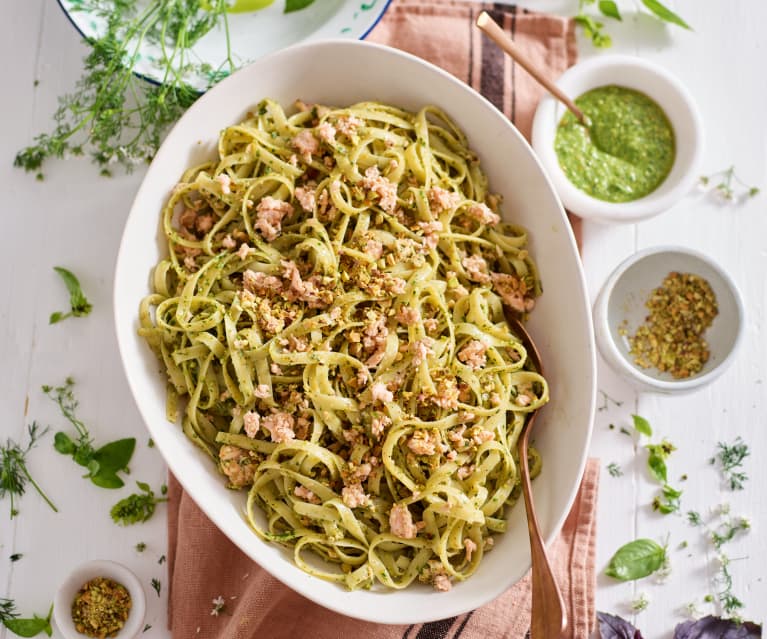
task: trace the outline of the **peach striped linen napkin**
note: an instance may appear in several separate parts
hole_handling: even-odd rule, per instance
[[[308,600],[286,587],[242,553],[204,514],[174,478],[169,476],[168,569],[169,579],[168,624],[175,639],[415,639],[522,639],[527,636],[530,623],[531,591],[529,575],[492,602],[467,614],[416,625],[378,625],[342,616]],[[564,639],[587,639],[594,628],[596,512],[599,469],[598,460],[588,461],[577,497],[559,535],[548,551],[566,602],[570,624]],[[226,606],[219,616],[211,616],[212,601],[221,596]],[[440,593],[434,592],[436,607]]]
[[[175,639],[291,639],[298,637],[321,639],[523,639],[529,632],[531,595],[529,575],[492,602],[470,613],[429,623],[405,626],[371,624],[336,614],[294,593],[249,559],[216,528],[171,475],[169,479],[168,560],[169,583],[168,624]],[[533,113],[543,90],[474,27],[475,18],[483,8],[504,27],[537,63],[556,77],[576,61],[576,49],[572,20],[534,13],[511,6],[428,0],[394,0],[382,21],[370,35],[368,40],[403,49],[437,64],[482,93],[529,138]],[[575,503],[549,553],[566,601],[570,622],[567,639],[587,639],[594,627],[596,512],[599,469],[598,461],[589,459]],[[218,616],[211,615],[212,600],[223,596],[226,609]],[[574,217],[574,230],[579,237],[578,220]]]

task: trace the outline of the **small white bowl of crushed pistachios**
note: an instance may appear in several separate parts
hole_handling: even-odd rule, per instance
[[[56,593],[54,601],[54,620],[61,634],[67,639],[82,639],[86,637],[114,637],[118,639],[133,639],[143,630],[146,607],[145,593],[136,575],[126,567],[116,562],[105,560],[94,560],[76,567]]]
[[[619,265],[606,281],[595,302],[593,315],[597,345],[602,356],[612,368],[640,390],[664,393],[688,392],[710,383],[722,374],[733,361],[742,338],[744,323],[744,307],[738,288],[728,274],[705,254],[686,248],[673,246],[662,246],[643,250],[631,256]]]

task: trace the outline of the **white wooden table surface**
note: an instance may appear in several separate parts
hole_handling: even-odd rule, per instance
[[[637,249],[670,242],[702,250],[720,263],[740,285],[747,309],[746,341],[732,368],[714,385],[684,398],[636,394],[600,362],[599,387],[622,404],[597,413],[591,454],[602,459],[598,532],[598,608],[630,617],[626,604],[638,593],[646,592],[652,603],[636,618],[646,637],[669,637],[684,605],[695,599],[704,611],[717,611],[702,598],[714,591],[714,551],[681,516],[659,516],[649,506],[657,487],[648,480],[643,452],[619,430],[637,411],[680,448],[670,459],[671,476],[684,490],[682,511],[730,503],[733,513],[751,516],[754,529],[728,547],[734,577],[734,592],[746,603],[746,617],[762,621],[767,607],[767,561],[760,543],[767,523],[767,498],[762,488],[767,481],[767,410],[763,380],[767,380],[767,342],[762,334],[767,300],[767,192],[741,206],[721,205],[703,194],[693,194],[665,214],[634,226],[584,225],[584,263],[592,299],[614,266]],[[55,406],[40,391],[41,384],[60,384],[68,374],[76,377],[81,416],[99,440],[134,435],[138,443],[130,476],[159,487],[166,474],[159,452],[146,446],[148,435],[126,387],[113,330],[111,297],[114,262],[123,223],[144,171],[104,179],[84,160],[49,164],[43,183],[11,166],[14,153],[50,126],[57,96],[70,89],[79,75],[84,46],[53,0],[5,1],[5,19],[0,29],[0,59],[5,61],[0,126],[0,175],[5,233],[0,263],[0,434],[19,440],[32,419],[59,429],[66,427]],[[695,27],[694,33],[667,26],[636,12],[639,2],[621,0],[625,22],[609,24],[616,52],[633,54],[657,62],[681,78],[698,101],[708,136],[703,170],[710,173],[734,164],[746,181],[767,188],[767,136],[764,26],[767,22],[767,4],[761,0],[678,0],[669,3]],[[147,586],[149,637],[165,637],[166,568],[158,562],[166,548],[164,506],[148,524],[124,528],[113,525],[108,508],[129,491],[102,491],[81,478],[71,459],[53,452],[51,434],[30,457],[30,468],[62,512],[56,515],[31,491],[20,501],[20,516],[9,522],[7,499],[0,503],[0,596],[13,597],[24,614],[46,611],[58,584],[76,564],[91,558],[111,558],[129,565]],[[663,540],[668,534],[673,570],[665,585],[649,579],[621,585],[601,575],[607,560],[620,545],[639,536]],[[734,493],[725,488],[708,462],[719,440],[730,441],[740,434],[751,447],[746,490]],[[61,264],[78,274],[95,309],[90,317],[49,326],[48,314],[67,307],[67,296],[52,267]],[[521,5],[572,15],[577,0],[531,0]],[[604,469],[610,461],[621,465],[625,475],[614,479]],[[599,54],[586,42],[580,42],[581,58]],[[164,584],[159,598],[148,585],[153,577]],[[148,545],[141,555],[134,548],[139,541]],[[10,563],[11,553],[24,553],[18,562]],[[677,550],[681,541],[689,541],[688,549]]]

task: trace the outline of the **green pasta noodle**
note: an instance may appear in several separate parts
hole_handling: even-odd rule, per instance
[[[264,100],[239,124],[221,131],[217,160],[188,169],[172,191],[161,217],[169,252],[152,273],[153,292],[140,303],[140,330],[167,370],[169,420],[181,413],[184,433],[212,457],[232,488],[248,490],[245,515],[260,538],[292,548],[295,564],[310,574],[355,589],[381,585],[398,590],[421,580],[443,591],[471,576],[493,544],[493,534],[506,530],[505,511],[520,497],[516,443],[527,415],[548,401],[548,386],[505,321],[504,304],[523,317],[532,309],[541,289],[524,228],[500,221],[500,198],[488,192],[487,180],[462,131],[440,109],[430,106],[414,113],[371,101],[339,109],[299,102],[291,115],[272,100]],[[534,473],[541,472],[540,454],[531,450]]]

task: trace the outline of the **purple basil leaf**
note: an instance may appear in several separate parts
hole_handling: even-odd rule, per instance
[[[762,630],[761,626],[751,622],[738,623],[734,620],[718,618],[710,615],[694,621],[683,622],[676,627],[674,634],[674,639],[754,639],[762,637]]]
[[[598,612],[597,616],[599,624],[600,639],[643,639],[641,632],[630,623],[620,617],[606,613]]]

